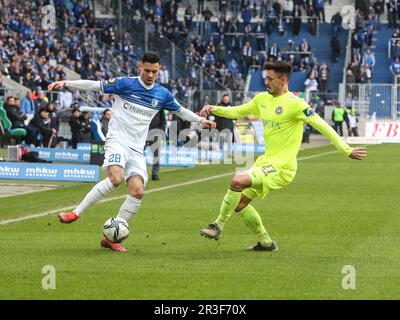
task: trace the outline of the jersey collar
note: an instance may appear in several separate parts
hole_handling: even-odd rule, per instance
[[[138,78],[139,82],[146,90],[150,90],[153,89],[155,83],[154,83],[150,86],[147,85],[141,80],[140,75]]]

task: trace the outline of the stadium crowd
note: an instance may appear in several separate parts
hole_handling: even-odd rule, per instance
[[[21,102],[21,111],[32,117],[51,100],[57,111],[67,108],[72,109],[90,101],[92,106],[111,108],[113,96],[103,95],[89,97],[77,90],[51,95],[45,91],[49,83],[67,78],[63,66],[76,72],[84,79],[98,80],[124,74],[137,75],[138,58],[144,50],[143,35],[146,28],[149,32],[149,46],[167,54],[172,42],[180,48],[184,58],[184,66],[177,78],[172,78],[168,62],[161,67],[159,82],[170,89],[179,100],[187,104],[192,97],[195,110],[207,101],[208,95],[200,97],[199,90],[220,90],[243,91],[250,68],[259,68],[267,61],[287,60],[291,63],[294,71],[307,71],[307,79],[304,84],[305,91],[310,93],[310,103],[317,105],[325,103],[324,97],[330,78],[329,62],[318,60],[306,38],[298,40],[297,36],[302,29],[308,27],[311,35],[316,35],[316,21],[325,22],[325,0],[293,0],[219,1],[218,11],[210,10],[207,1],[197,1],[197,8],[192,6],[189,1],[123,0],[123,15],[125,31],[118,31],[118,21],[95,18],[92,0],[52,1],[56,8],[56,29],[44,30],[39,23],[44,18],[40,8],[48,2],[41,0],[26,2],[16,2],[8,0],[0,0],[0,8],[3,14],[0,19],[0,69],[3,74],[30,89]],[[375,59],[371,44],[373,32],[378,28],[383,10],[383,1],[377,0],[372,4],[367,1],[356,1],[356,27],[352,37],[352,59],[346,70],[347,83],[369,83],[374,70]],[[337,63],[341,48],[337,36],[341,31],[342,18],[338,13],[331,18],[332,32],[332,63]],[[288,25],[292,28],[292,37],[288,38],[287,47],[281,48],[275,43],[265,46],[267,36],[274,32],[287,36]],[[392,72],[400,74],[400,61],[396,57],[400,41],[393,43],[394,62],[390,68]],[[396,24],[396,17],[388,9],[389,27]],[[116,1],[109,1],[109,6],[117,11]],[[183,15],[178,15],[179,6],[184,8]],[[203,77],[199,76],[200,70],[205,70]],[[393,4],[389,0],[387,9]]]

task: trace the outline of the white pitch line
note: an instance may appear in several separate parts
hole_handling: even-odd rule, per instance
[[[167,190],[183,186],[199,183],[224,177],[230,175],[234,174],[235,172],[226,173],[209,177],[190,181],[180,183],[152,189],[144,191],[146,195],[147,194]],[[21,217],[17,218],[4,220],[0,220],[0,225],[5,225],[13,223],[32,219],[49,215],[60,212],[72,210],[72,209],[76,208],[76,205],[70,206],[39,213]],[[335,153],[338,151],[331,151],[327,152],[313,155],[300,158],[298,158],[298,161],[306,160],[323,156]],[[108,202],[124,198],[127,196],[125,195],[119,195],[121,196],[116,196],[105,199],[96,203],[101,203]]]

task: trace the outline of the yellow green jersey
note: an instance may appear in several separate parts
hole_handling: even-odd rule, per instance
[[[267,92],[256,95],[252,100],[242,105],[233,107],[221,107],[215,106],[213,113],[218,116],[233,119],[237,119],[245,117],[251,114],[262,119],[264,130],[265,154],[257,159],[256,163],[272,163],[283,169],[297,170],[297,155],[301,145],[303,134],[304,123],[308,123],[321,133],[334,144],[337,149],[347,156],[351,154],[352,149],[347,145],[327,123],[316,114],[304,100],[295,96],[292,92],[287,92],[281,96],[275,97]]]

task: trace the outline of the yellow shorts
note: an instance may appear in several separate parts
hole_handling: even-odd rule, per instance
[[[272,190],[280,189],[288,185],[294,178],[296,174],[296,170],[281,169],[280,167],[275,165],[271,163],[255,163],[247,173],[251,178],[252,182],[252,186],[242,191],[244,195],[252,200],[258,196],[262,199]]]

